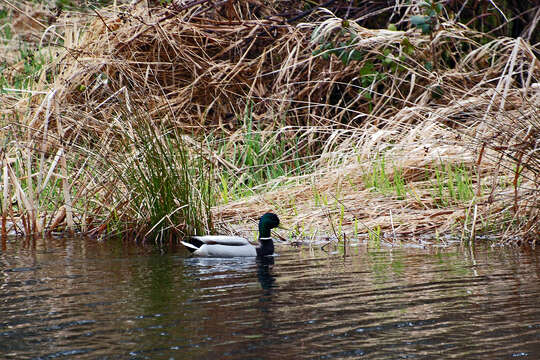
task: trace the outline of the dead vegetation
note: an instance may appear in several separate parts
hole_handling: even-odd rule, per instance
[[[4,91],[0,99],[3,109],[2,186],[3,234],[13,232],[26,234],[71,229],[98,235],[122,228],[142,235],[156,224],[149,223],[150,215],[133,206],[134,193],[119,174],[126,174],[123,165],[139,158],[137,122],[128,114],[143,113],[161,135],[180,130],[189,153],[204,157],[212,167],[216,185],[213,214],[218,223],[240,223],[269,209],[277,212],[298,236],[363,233],[379,228],[388,235],[410,238],[423,234],[453,233],[472,240],[477,232],[490,233],[507,241],[538,240],[540,95],[540,65],[535,48],[521,38],[491,38],[439,14],[428,34],[407,23],[410,16],[423,13],[420,5],[397,9],[395,21],[404,31],[362,28],[352,17],[342,18],[321,7],[286,17],[281,10],[257,1],[213,3],[173,1],[169,6],[148,9],[142,1],[132,6],[109,6],[86,14],[65,12],[50,20],[50,14],[27,3],[9,6],[14,15],[30,17],[35,26],[12,30],[21,38],[40,47],[32,56],[47,59],[26,88]],[[11,53],[7,83],[14,83],[24,62]],[[252,196],[223,194],[227,187],[245,189],[248,183]],[[187,231],[181,216],[165,223],[181,232]],[[466,187],[469,195],[457,196],[452,188]],[[467,182],[458,182],[459,169],[466,169]],[[247,182],[257,170],[263,175],[256,181]],[[171,215],[184,205],[175,204],[170,209]],[[16,37],[5,43],[12,51]],[[279,152],[271,148],[277,143],[284,145]],[[365,13],[347,13],[365,19]],[[280,171],[269,175],[271,169],[279,166]],[[145,224],[143,233],[136,225]]]

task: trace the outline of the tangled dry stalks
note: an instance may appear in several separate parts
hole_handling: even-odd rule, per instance
[[[140,3],[130,6],[111,6],[95,10],[92,15],[57,17],[53,27],[24,29],[25,33],[39,34],[40,52],[49,58],[26,97],[13,92],[2,94],[4,141],[2,152],[4,228],[8,223],[19,232],[28,233],[67,227],[95,233],[106,233],[107,226],[118,213],[133,217],[138,211],[129,208],[129,191],[119,185],[108,165],[120,160],[113,154],[126,151],[124,139],[136,137],[135,124],[120,115],[141,108],[158,128],[182,131],[192,152],[202,153],[216,168],[217,176],[224,170],[242,181],[251,168],[228,160],[232,145],[221,151],[208,135],[226,137],[232,142],[246,132],[245,112],[248,106],[262,143],[288,137],[301,140],[287,146],[284,155],[268,166],[291,161],[289,149],[299,147],[310,170],[300,175],[276,177],[254,188],[254,196],[214,206],[214,216],[225,223],[256,216],[268,208],[278,212],[289,223],[327,233],[335,230],[336,221],[349,233],[355,223],[366,229],[381,228],[388,233],[409,236],[428,233],[466,230],[471,239],[479,228],[499,234],[507,232],[505,239],[538,239],[539,151],[540,64],[532,47],[522,39],[501,38],[486,40],[486,35],[441,17],[437,28],[427,36],[412,26],[404,31],[364,28],[359,20],[339,18],[328,9],[317,8],[286,19],[279,9],[258,1],[213,3],[173,1],[170,6],[149,8]],[[436,168],[441,165],[464,166],[470,171],[474,196],[441,204],[434,194]],[[392,185],[401,177],[407,190],[404,195],[390,195],[367,185],[366,177],[384,154],[384,174]],[[395,12],[401,25],[420,8],[408,7]],[[314,193],[326,194],[326,203],[314,200]],[[47,15],[29,15],[42,25]],[[348,12],[348,16],[365,18],[365,14]],[[18,12],[30,13],[19,6]]]

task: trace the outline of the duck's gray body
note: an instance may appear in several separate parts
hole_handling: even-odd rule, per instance
[[[180,242],[195,256],[224,258],[237,257],[245,257],[266,256],[274,254],[273,240],[270,236],[270,230],[279,226],[279,219],[274,213],[266,213],[260,218],[259,225],[259,238],[260,246],[254,247],[247,239],[236,236],[223,236],[219,235],[197,236],[192,236],[188,240]]]
[[[207,236],[194,236],[190,238],[190,242],[181,242],[192,252],[194,256],[209,257],[222,257],[226,258],[235,257],[253,257],[257,256],[256,248],[245,239],[241,237],[231,236],[224,236],[211,235]]]

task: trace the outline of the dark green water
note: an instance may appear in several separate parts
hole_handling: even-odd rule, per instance
[[[353,255],[346,257],[321,251],[277,246],[279,256],[262,262],[254,259],[194,259],[180,249],[162,254],[152,248],[129,246],[120,242],[99,243],[82,239],[48,239],[35,242],[11,241],[0,253],[0,359],[7,359],[241,359],[402,359],[540,359],[540,253],[506,248],[477,247],[475,251],[457,248],[439,249],[371,249],[363,245],[349,249]]]

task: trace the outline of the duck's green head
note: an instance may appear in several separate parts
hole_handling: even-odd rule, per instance
[[[279,219],[277,215],[273,213],[266,213],[260,218],[259,225],[259,237],[263,238],[267,238],[271,237],[271,229],[278,227],[280,223]]]

